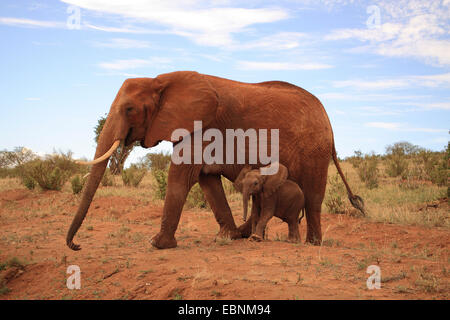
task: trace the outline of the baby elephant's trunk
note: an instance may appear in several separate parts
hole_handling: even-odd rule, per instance
[[[248,202],[250,195],[250,194],[247,188],[246,187],[243,191],[243,217],[244,223],[247,219],[248,206]]]

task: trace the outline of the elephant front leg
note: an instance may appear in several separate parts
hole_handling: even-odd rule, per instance
[[[161,224],[160,232],[152,238],[151,244],[158,249],[162,249],[173,248],[177,246],[177,242],[174,235],[178,226],[182,210],[189,191],[192,186],[189,182],[189,175],[191,171],[184,166],[179,166],[171,165],[169,172],[168,180]]]
[[[209,204],[220,227],[217,237],[235,239],[241,238],[241,234],[236,227],[231,210],[228,204],[222,184],[221,177],[217,175],[200,174],[199,179],[199,183]]]
[[[257,241],[261,241],[264,239],[264,235],[267,224],[269,221],[274,215],[275,208],[271,207],[267,207],[265,206],[262,210],[260,216],[256,225],[255,232],[251,235],[250,240]]]

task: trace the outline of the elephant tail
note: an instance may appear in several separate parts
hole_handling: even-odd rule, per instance
[[[359,196],[353,194],[348,183],[347,182],[345,177],[343,173],[338,160],[336,151],[335,146],[333,140],[333,144],[332,155],[333,161],[336,167],[338,172],[342,179],[346,188],[349,200],[354,208],[358,209],[364,216],[365,214],[364,203],[363,199]]]

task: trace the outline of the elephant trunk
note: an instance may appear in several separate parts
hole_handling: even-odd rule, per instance
[[[244,223],[247,219],[248,206],[248,202],[250,195],[250,193],[247,187],[244,187],[243,194],[243,217]]]
[[[81,225],[86,215],[96,191],[102,178],[108,163],[109,156],[108,158],[101,162],[94,164],[91,169],[87,182],[82,195],[82,198],[75,216],[68,231],[66,239],[66,243],[69,248],[76,251],[81,249],[78,244],[73,243],[73,239]],[[96,150],[95,158],[101,157],[110,150],[112,145],[118,140],[123,140],[122,135],[126,137],[126,129],[122,126],[119,131],[114,130],[111,124],[113,122],[109,115],[99,138]],[[121,132],[115,136],[114,132]]]

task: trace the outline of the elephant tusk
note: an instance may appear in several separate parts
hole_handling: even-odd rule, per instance
[[[105,154],[98,158],[92,161],[77,161],[78,164],[87,165],[92,165],[97,164],[104,161],[108,159],[112,154],[119,146],[121,142],[120,140],[116,140],[112,146]]]

